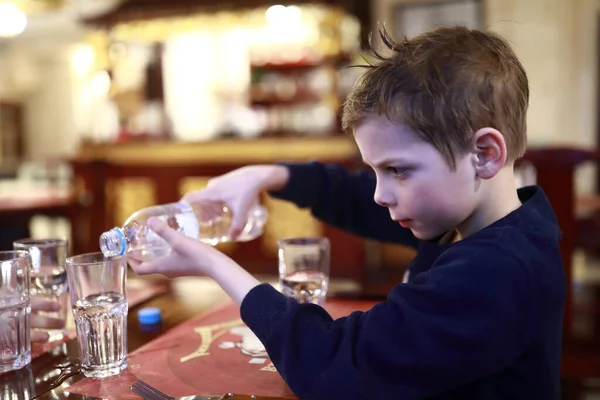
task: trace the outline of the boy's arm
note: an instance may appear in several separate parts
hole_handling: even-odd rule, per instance
[[[532,326],[535,322],[528,276],[517,260],[507,256],[497,244],[489,243],[473,253],[470,260],[464,260],[464,251],[453,260],[450,249],[441,258],[436,267],[416,278],[415,283],[398,285],[390,295],[388,301],[378,304],[367,312],[356,312],[347,317],[334,320],[319,306],[299,303],[281,294],[268,285],[260,285],[250,291],[241,306],[242,318],[264,344],[274,365],[293,391],[301,398],[320,399],[345,398],[390,398],[400,394],[404,398],[426,398],[494,374],[506,367],[524,351],[531,339]]]
[[[328,224],[357,235],[381,241],[403,244],[416,247],[418,242],[409,229],[403,228],[392,220],[387,209],[376,204],[373,198],[376,183],[374,175],[366,171],[351,173],[340,165],[311,162],[302,164],[283,164],[288,168],[289,176],[286,186],[282,190],[269,192],[273,197],[293,202],[301,208],[310,208],[316,218]]]

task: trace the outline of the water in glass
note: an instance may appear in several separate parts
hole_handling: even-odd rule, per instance
[[[0,292],[0,373],[21,368],[30,363],[31,359],[30,350],[30,299],[23,296],[9,295],[4,295]]]
[[[292,272],[281,279],[282,293],[297,300],[302,303],[308,303],[321,304],[327,292],[328,282],[328,277],[320,271],[308,270]]]
[[[77,338],[81,356],[81,364],[84,375],[96,378],[101,378],[117,374],[127,366],[126,356],[127,350],[127,318],[128,310],[125,298],[117,293],[103,293],[89,296],[78,301],[72,308],[77,330]]]

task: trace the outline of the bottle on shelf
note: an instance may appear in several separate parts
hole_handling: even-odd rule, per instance
[[[184,202],[177,202],[140,209],[134,213],[127,219],[122,227],[115,227],[100,236],[100,248],[105,257],[125,255],[139,261],[147,261],[170,254],[171,248],[167,242],[147,227],[147,222],[150,217],[157,217],[182,234],[208,244],[215,245],[219,243],[232,241],[229,233],[232,220],[232,212],[223,202],[206,202],[189,204]],[[261,206],[257,204],[249,212],[245,227],[235,241],[242,242],[253,240],[261,235],[268,216],[267,211]]]

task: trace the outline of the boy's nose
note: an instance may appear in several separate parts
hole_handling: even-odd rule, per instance
[[[374,201],[381,206],[387,207],[391,207],[395,206],[396,202],[394,196],[388,191],[387,191],[378,183],[375,190],[374,197]]]

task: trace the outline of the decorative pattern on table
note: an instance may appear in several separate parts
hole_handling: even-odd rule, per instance
[[[270,361],[262,344],[240,318],[239,308],[232,303],[228,303],[205,314],[179,325],[157,339],[138,349],[129,355],[127,372],[132,378],[131,384],[138,377],[171,396],[184,396],[194,394],[220,394],[228,392],[290,398],[294,398],[293,394]],[[84,379],[70,386],[66,391],[88,396],[118,398],[126,393],[116,384],[123,385],[123,378],[117,379],[96,381]]]
[[[164,335],[133,352],[129,357],[129,368],[117,377],[100,380],[84,379],[67,388],[66,391],[84,395],[116,399],[125,398],[130,392],[127,386],[137,379],[141,379],[171,396],[184,396],[194,394],[220,394],[228,392],[288,398],[295,398],[292,392],[271,363],[262,345],[240,319],[239,308],[230,302],[171,329]],[[335,319],[356,310],[367,310],[373,306],[374,302],[332,301],[326,303],[326,308]]]
[[[237,335],[240,339],[237,341],[229,341],[223,340],[218,345],[218,349],[239,349],[242,354],[250,357],[248,364],[264,364],[267,360],[268,355],[264,346],[252,331],[244,325],[241,319],[205,326],[195,328],[194,331],[200,335],[201,341],[200,345],[197,350],[190,354],[180,358],[180,362],[184,363],[199,357],[209,356],[211,347],[215,341],[227,333]],[[272,362],[260,369],[260,371],[278,372]]]

